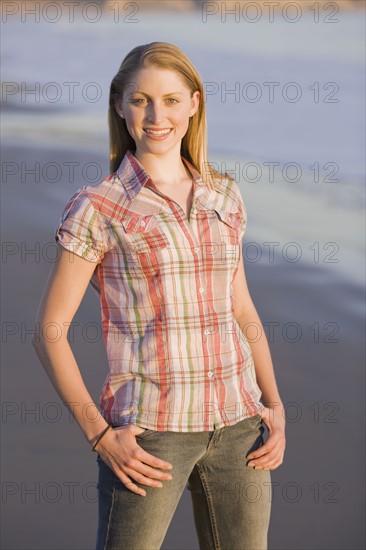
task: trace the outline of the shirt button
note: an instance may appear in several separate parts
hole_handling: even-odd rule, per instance
[[[209,379],[210,378],[213,376],[213,372],[212,371],[208,371],[207,376],[208,374]]]
[[[209,329],[205,329],[204,332],[204,334],[210,334],[210,330]]]
[[[200,289],[199,287],[199,292],[202,293],[204,292],[204,288],[202,286]]]
[[[198,246],[194,248],[195,252],[199,252],[200,248]]]
[[[145,226],[146,224],[146,222],[142,220],[140,223],[141,226]]]

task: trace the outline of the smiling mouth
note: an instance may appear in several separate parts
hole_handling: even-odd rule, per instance
[[[143,129],[146,133],[158,136],[166,135],[173,129],[171,128],[158,130],[148,129],[150,128],[145,128]]]

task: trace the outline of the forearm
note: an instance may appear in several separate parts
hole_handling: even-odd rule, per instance
[[[255,367],[257,381],[262,393],[262,401],[265,406],[279,406],[283,409],[283,404],[279,392],[276,381],[271,355],[266,335],[262,324],[258,314],[254,306],[251,306],[237,320],[241,329],[251,348]]]
[[[33,341],[33,345],[43,367],[60,398],[64,402],[79,425],[83,433],[89,444],[93,444],[104,428],[108,425],[102,416],[99,410],[93,401],[84,383],[74,356],[70,346],[66,338],[62,338],[56,342],[37,341]]]

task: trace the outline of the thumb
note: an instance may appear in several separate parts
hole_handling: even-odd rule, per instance
[[[135,435],[139,435],[144,432],[145,432],[145,428],[143,428],[134,424],[130,424],[132,425],[129,425],[129,429],[132,434],[132,435],[137,436]]]
[[[262,419],[268,428],[269,429],[270,429],[273,418],[273,410],[265,406],[264,407],[261,411],[261,413]]]

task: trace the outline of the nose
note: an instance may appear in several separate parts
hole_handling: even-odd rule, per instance
[[[164,105],[159,105],[156,101],[154,104],[152,101],[148,107],[147,118],[149,123],[152,123],[159,127],[164,120]]]

